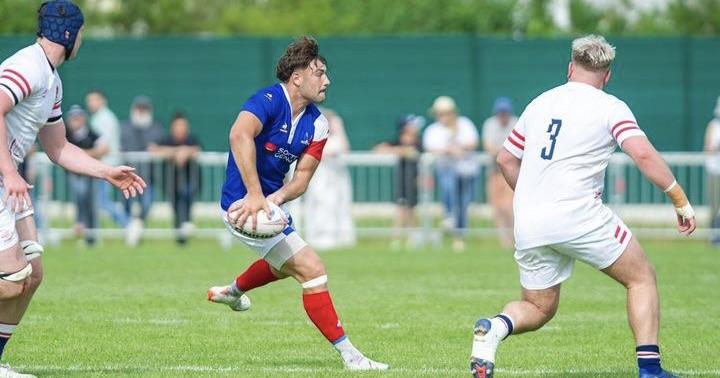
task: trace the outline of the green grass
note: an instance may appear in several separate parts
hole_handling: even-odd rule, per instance
[[[91,250],[72,242],[49,248],[45,256],[46,278],[27,315],[6,350],[5,360],[25,371],[44,376],[148,376],[152,377],[205,376],[265,377],[272,376],[325,377],[359,376],[342,370],[339,357],[305,318],[298,285],[288,279],[250,293],[254,308],[243,314],[206,301],[206,287],[227,283],[255,258],[241,246],[223,252],[213,242],[195,241],[183,249],[168,242],[149,242],[134,250],[126,250],[121,244],[110,242]],[[463,255],[441,250],[391,252],[386,241],[366,241],[356,248],[325,253],[333,298],[353,343],[371,357],[392,364],[392,372],[359,374],[364,377],[466,377],[473,325],[478,316],[495,314],[506,301],[519,297],[519,283],[512,255],[492,242],[473,242]],[[579,263],[573,277],[564,287],[557,317],[539,332],[508,338],[499,351],[497,376],[636,377],[633,340],[625,318],[625,290],[605,276]],[[662,301],[663,325],[661,339],[664,366],[689,376],[720,376],[720,332],[716,324],[720,317],[720,252],[697,242],[645,242],[645,246],[657,268]]]

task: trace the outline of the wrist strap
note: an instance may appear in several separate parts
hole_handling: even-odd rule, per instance
[[[678,185],[677,181],[675,180],[663,191],[666,193],[670,192],[674,187]]]

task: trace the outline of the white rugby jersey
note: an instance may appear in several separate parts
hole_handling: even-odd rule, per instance
[[[540,95],[528,105],[503,145],[511,153],[522,160],[514,198],[516,249],[525,249],[572,240],[596,229],[611,219],[613,213],[602,204],[605,170],[612,154],[627,138],[645,135],[639,127],[633,114],[626,104],[615,97],[587,84],[576,82],[569,82]]]
[[[5,117],[9,146],[13,160],[18,164],[22,162],[27,152],[34,143],[39,131],[44,125],[62,121],[61,105],[63,92],[61,80],[57,71],[48,60],[41,46],[37,43],[19,51],[0,64],[0,91],[9,96],[15,105]]]

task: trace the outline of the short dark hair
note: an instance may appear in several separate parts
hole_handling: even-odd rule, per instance
[[[97,88],[92,88],[94,89],[89,90],[86,95],[95,94],[102,96],[104,98],[106,98],[106,96],[103,91]]]
[[[312,61],[318,60],[327,65],[325,58],[319,54],[319,46],[315,38],[308,36],[302,36],[291,43],[286,49],[284,53],[278,61],[276,69],[276,77],[282,82],[287,82],[290,78],[293,72],[297,69],[304,69],[308,67]]]
[[[188,119],[184,112],[180,111],[175,111],[172,116],[171,119],[171,123],[174,123],[175,121],[183,119],[184,120],[188,121]]]

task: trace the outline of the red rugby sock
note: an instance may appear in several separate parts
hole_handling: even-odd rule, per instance
[[[261,259],[255,262],[248,267],[245,272],[244,272],[236,278],[235,283],[238,289],[244,292],[246,292],[255,288],[263,286],[280,279],[274,275],[269,264],[265,260]]]
[[[303,302],[307,315],[327,340],[334,344],[344,339],[345,333],[334,308],[330,295],[328,291],[309,294],[303,294]]]

